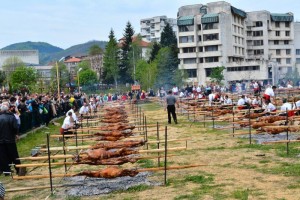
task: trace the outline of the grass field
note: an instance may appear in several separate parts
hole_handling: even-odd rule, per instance
[[[248,139],[230,136],[230,131],[224,130],[213,130],[208,122],[205,128],[202,123],[188,121],[187,116],[179,115],[179,124],[174,124],[168,125],[168,133],[170,139],[189,138],[188,145],[188,150],[179,152],[171,153],[179,156],[168,157],[168,165],[206,164],[208,166],[178,170],[172,170],[168,171],[168,181],[166,186],[152,186],[142,185],[133,187],[126,191],[119,191],[103,196],[79,197],[66,197],[58,193],[48,197],[51,199],[68,199],[85,200],[108,199],[121,200],[154,199],[160,200],[164,199],[185,200],[203,199],[205,200],[214,199],[218,200],[233,199],[245,200],[249,199],[260,200],[284,200],[296,200],[300,199],[300,163],[298,157],[300,153],[300,144],[294,143],[289,145],[290,151],[289,155],[286,154],[286,144],[261,145],[255,144],[250,144]],[[18,145],[21,156],[28,156],[32,148],[41,144],[45,144],[45,132],[57,133],[59,127],[51,125],[47,130],[41,130],[21,140]],[[167,126],[167,115],[163,108],[157,104],[145,104],[141,106],[147,118],[148,123],[153,124],[158,122],[163,126]],[[7,199],[44,199],[50,194],[49,189],[41,190],[7,193]],[[10,178],[1,176],[1,180],[7,188],[24,187],[49,184],[49,180],[45,179],[25,181],[12,181]],[[147,167],[157,166],[157,160],[142,160],[135,164],[126,164],[124,167],[130,168],[134,166]],[[163,172],[156,172],[149,178],[152,180],[163,182]],[[170,143],[168,147],[176,147],[186,145],[184,141]],[[33,173],[47,173],[47,168],[38,168]],[[149,132],[149,139],[156,139],[156,132]],[[74,166],[71,170],[79,172],[82,166]],[[54,168],[59,172],[64,172],[63,166]],[[52,145],[58,145],[60,142],[53,140]],[[59,184],[59,179],[53,184]],[[87,165],[85,168],[94,168]],[[64,188],[58,188],[58,192]]]

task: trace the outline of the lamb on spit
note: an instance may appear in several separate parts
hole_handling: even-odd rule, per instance
[[[85,152],[84,152],[81,154],[79,159],[83,161],[91,161],[102,159],[106,159],[114,157],[124,156],[133,154],[137,154],[138,152],[139,151],[127,148],[124,148],[115,150],[95,149],[90,149]]]
[[[129,123],[129,121],[125,119],[101,119],[101,122],[106,123]]]
[[[113,114],[115,115],[108,114],[110,115],[106,115],[101,118],[104,119],[117,119],[118,120],[122,119],[126,119],[129,117],[127,115]]]
[[[79,164],[97,165],[121,165],[128,162],[133,163],[137,162],[140,158],[136,157],[128,156],[124,156],[120,157],[116,157],[107,159],[89,160],[85,160],[75,159],[75,161]]]
[[[118,123],[116,124],[108,125],[100,127],[99,131],[100,130],[107,131],[119,130],[123,130],[130,129],[132,130],[136,127],[133,125],[131,125],[123,123]]]
[[[126,148],[124,147],[131,148],[141,146],[145,144],[145,141],[143,140],[131,140],[127,141],[112,142],[100,143],[96,144],[92,146],[91,145],[91,149],[97,149],[102,148],[107,150],[109,149]]]
[[[122,136],[126,137],[131,136],[133,133],[131,129],[127,129],[122,131],[116,130],[108,132],[101,132],[95,133],[92,135],[99,136],[105,136],[120,137],[124,137]]]
[[[133,177],[137,175],[139,172],[136,170],[123,169],[116,167],[108,167],[102,170],[94,171],[92,171],[89,170],[81,172],[75,175],[76,176],[84,176],[98,178],[114,178],[118,177],[127,176]]]
[[[264,116],[260,118],[260,121],[265,121],[269,123],[272,123],[276,121],[285,120],[286,118],[286,116]]]

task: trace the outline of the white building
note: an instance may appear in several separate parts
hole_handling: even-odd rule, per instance
[[[292,13],[280,14],[273,14],[267,11],[245,12],[232,6],[226,2],[222,1],[209,3],[205,5],[200,4],[184,6],[179,8],[177,24],[178,24],[178,46],[180,50],[179,55],[180,63],[179,68],[187,70],[189,77],[188,82],[195,82],[200,84],[204,84],[209,81],[209,77],[212,68],[219,66],[225,66],[226,68],[224,73],[226,82],[229,81],[259,80],[270,81],[275,78],[278,79],[284,77],[285,73],[290,72],[296,60],[294,51],[294,25]],[[276,73],[272,73],[272,69]]]
[[[39,55],[38,50],[0,50],[0,68],[1,70],[3,65],[7,59],[13,57],[17,57],[23,61],[24,63],[29,64],[39,64]]]
[[[298,69],[299,73],[300,71],[300,43],[300,22],[295,22],[294,25],[294,50],[295,60],[295,64]]]
[[[166,23],[169,23],[173,30],[176,36],[177,34],[177,23],[176,19],[170,18],[165,17],[167,16],[159,16],[155,17],[143,19],[140,20],[140,25],[141,27],[140,34],[142,37],[144,39],[149,42],[155,42],[153,41],[160,42],[161,34],[163,30],[166,25]]]

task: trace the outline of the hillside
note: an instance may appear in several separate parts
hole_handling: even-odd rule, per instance
[[[89,41],[89,42],[72,46],[62,51],[52,54],[49,55],[44,62],[48,62],[54,60],[58,60],[63,57],[65,57],[69,55],[84,55],[88,54],[89,48],[95,44],[99,46],[103,49],[104,49],[107,43],[106,41]]]
[[[1,49],[4,50],[37,50],[39,51],[40,63],[41,65],[45,65],[54,60],[58,60],[62,57],[65,57],[69,55],[84,55],[88,54],[89,48],[93,45],[99,45],[103,50],[105,47],[107,42],[105,41],[97,41],[93,40],[95,41],[90,41],[82,44],[78,44],[70,47],[64,50],[65,49],[60,48],[44,42],[29,42],[31,41],[25,42],[12,44]]]

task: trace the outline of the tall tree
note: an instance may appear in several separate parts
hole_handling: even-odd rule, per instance
[[[136,73],[136,68],[138,61],[142,59],[142,50],[141,45],[142,39],[140,35],[137,35],[134,39],[131,44],[131,46],[130,50],[128,54],[129,62],[130,66],[129,67],[128,72],[133,80],[139,80],[135,77]]]
[[[0,73],[0,86],[3,86],[5,82],[6,78],[5,72],[1,70]]]
[[[149,62],[155,61],[154,60],[156,57],[161,47],[161,45],[159,43],[155,42],[152,44],[150,55],[148,63]]]
[[[128,56],[132,41],[132,37],[134,34],[134,30],[130,22],[128,21],[126,25],[126,27],[124,31],[122,45],[121,50],[122,48],[120,67],[120,75],[122,78],[121,82],[122,81],[124,83],[132,82],[132,79],[129,71],[130,65],[129,56]]]
[[[103,53],[103,50],[96,44],[95,44],[91,46],[89,50],[89,55],[92,56],[98,55]]]
[[[94,71],[90,69],[88,69],[80,71],[78,76],[80,76],[77,78],[80,78],[80,85],[82,86],[87,85],[91,85],[95,83],[97,83],[97,75],[95,71],[94,73]]]
[[[36,84],[37,78],[37,71],[33,68],[32,67],[20,66],[21,67],[16,67],[15,71],[11,73],[11,77],[10,77],[12,89],[16,91],[21,91],[19,90],[25,89],[32,90]]]
[[[156,80],[157,74],[157,66],[156,62],[147,63],[145,60],[141,59],[137,62],[136,77],[136,79],[139,80],[140,83],[143,89],[146,89],[153,88],[154,84]]]
[[[178,66],[177,62],[177,58],[173,56],[173,55],[172,51],[170,47],[164,47],[159,50],[156,60],[157,64],[157,71],[158,69],[157,77],[157,81],[156,83],[157,87],[161,87],[164,86],[168,88],[171,88],[175,83],[174,78],[176,75],[176,71],[178,70],[177,66]]]
[[[118,46],[117,41],[115,37],[113,29],[111,29],[109,36],[109,41],[106,46],[103,61],[104,59],[103,67],[104,65],[104,72],[103,76],[106,83],[110,83],[114,82],[117,88],[117,81],[119,77],[119,70],[118,65],[119,61],[118,52]]]
[[[6,80],[5,80],[9,87],[9,92],[11,92],[12,86],[11,78],[11,74],[14,72],[17,67],[24,67],[25,65],[22,60],[18,57],[14,57],[16,56],[8,58],[4,61],[4,63],[2,67],[3,70],[6,75]]]
[[[172,28],[169,23],[166,23],[166,26],[164,28],[162,33],[161,34],[161,39],[160,43],[162,47],[169,47],[176,46],[177,48],[177,39],[175,34]]]

